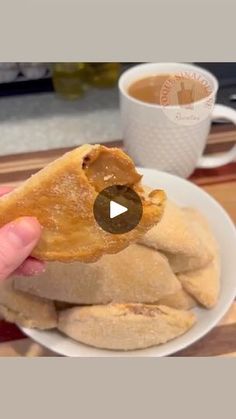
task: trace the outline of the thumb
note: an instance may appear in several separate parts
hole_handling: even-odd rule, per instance
[[[22,217],[6,225],[0,229],[0,280],[6,278],[20,266],[25,259],[29,256],[33,249],[36,245],[41,235],[41,227],[36,218],[30,217]]]

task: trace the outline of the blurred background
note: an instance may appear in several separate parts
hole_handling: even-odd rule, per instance
[[[1,63],[0,68],[0,156],[13,154],[70,147],[85,143],[108,142],[121,139],[121,133],[119,117],[119,102],[117,84],[120,74],[129,67],[136,64],[130,63]],[[218,78],[220,85],[218,96],[218,102],[236,108],[236,63],[196,63],[209,70]],[[231,134],[229,144],[219,145],[224,149],[231,146],[234,139]]]

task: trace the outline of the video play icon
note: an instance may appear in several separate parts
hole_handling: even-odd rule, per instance
[[[124,234],[136,227],[141,219],[143,210],[141,200],[138,194],[132,189],[123,185],[113,185],[102,190],[98,195],[95,201],[93,210],[95,219],[101,228],[107,232],[114,234]]]
[[[116,201],[110,201],[110,217],[111,219],[116,217],[128,211],[128,208],[115,202]]]

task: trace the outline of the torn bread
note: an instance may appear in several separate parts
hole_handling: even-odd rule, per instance
[[[177,278],[171,270],[166,258],[158,252],[147,247],[136,244],[133,244],[119,253],[114,255],[107,255],[103,257],[95,263],[88,264],[76,262],[71,264],[53,263],[48,264],[46,272],[34,278],[20,276],[15,278],[14,285],[16,289],[44,298],[70,303],[83,304],[106,304],[112,302],[139,302],[154,303],[164,296],[175,293],[182,288]]]
[[[30,295],[23,292],[14,290],[12,286],[13,277],[0,281],[0,312],[6,321],[12,322],[24,327],[43,329],[50,329],[56,327],[57,323],[57,314],[53,302]]]
[[[104,254],[116,253],[135,241],[161,219],[166,195],[161,191],[153,192],[152,198],[145,197],[140,183],[141,177],[137,172],[133,162],[122,150],[115,148],[110,148],[100,145],[83,145],[51,163],[39,172],[30,178],[20,187],[0,199],[0,227],[9,222],[21,216],[35,216],[43,227],[41,239],[31,255],[41,260],[70,262],[75,261],[89,262],[96,260]],[[137,227],[124,234],[115,234],[107,233],[99,227],[94,218],[93,207],[95,199],[101,190],[114,184],[127,185],[137,192],[142,200],[143,212],[141,220]]]
[[[195,316],[191,311],[176,310],[165,306],[138,304],[115,304],[102,306],[77,307],[60,312],[59,317],[58,326],[59,330],[74,339],[85,344],[96,347],[117,350],[131,350],[145,348],[164,343],[183,334],[193,326],[196,320]]]

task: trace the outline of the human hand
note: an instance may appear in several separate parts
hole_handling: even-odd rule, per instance
[[[0,229],[0,280],[4,279],[14,273],[25,275],[32,275],[40,273],[44,270],[44,264],[41,262],[29,256],[39,240],[41,235],[41,226],[35,217],[21,217],[7,224]],[[6,187],[2,187],[0,190],[0,197],[10,192],[12,188]]]

